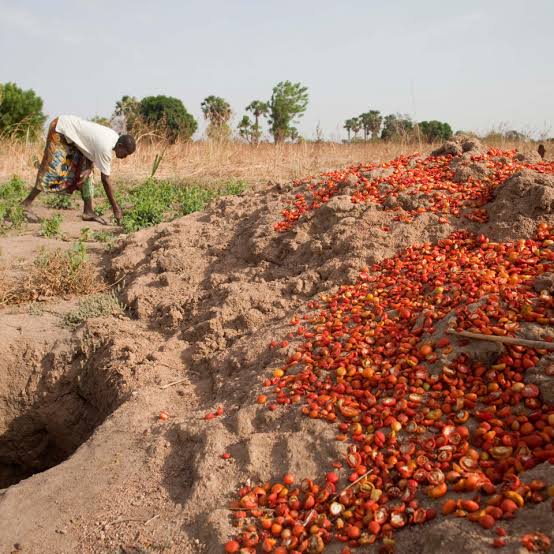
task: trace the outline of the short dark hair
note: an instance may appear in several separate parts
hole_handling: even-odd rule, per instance
[[[136,148],[136,144],[135,140],[132,135],[126,134],[120,136],[117,142],[120,146],[124,147],[128,154],[132,154],[135,152]]]

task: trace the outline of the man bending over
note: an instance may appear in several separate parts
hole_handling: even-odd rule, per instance
[[[119,223],[122,218],[122,212],[114,196],[110,177],[112,156],[114,151],[117,158],[122,159],[133,153],[136,148],[135,141],[131,135],[119,135],[110,128],[70,115],[61,115],[50,124],[44,153],[34,188],[23,203],[25,214],[30,221],[38,221],[38,217],[29,208],[40,192],[53,192],[71,194],[76,190],[80,191],[84,203],[83,220],[106,224],[105,220],[95,214],[93,207],[94,192],[90,175],[94,165],[98,168],[105,191],[112,208],[115,219]]]

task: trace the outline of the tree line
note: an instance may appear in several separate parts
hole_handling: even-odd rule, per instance
[[[172,143],[178,140],[189,141],[198,128],[198,122],[188,111],[180,99],[163,95],[145,97],[141,99],[126,95],[116,102],[114,112],[110,118],[98,116],[91,118],[94,122],[114,127],[120,132],[132,133],[140,137],[150,136],[164,139]],[[256,144],[260,141],[263,133],[261,123],[263,117],[267,119],[268,129],[276,143],[297,139],[299,135],[296,125],[307,109],[308,101],[308,89],[300,83],[285,81],[276,84],[268,101],[254,100],[245,108],[252,118],[247,114],[242,117],[237,128],[238,134],[247,141]],[[11,138],[24,138],[33,140],[39,137],[42,132],[46,117],[42,111],[44,101],[32,90],[24,91],[13,83],[0,84],[0,136]],[[200,107],[207,124],[207,137],[213,140],[229,140],[233,132],[230,126],[232,111],[230,104],[225,99],[218,96],[210,95],[203,100]]]
[[[129,132],[141,137],[161,138],[170,142],[190,140],[198,128],[198,123],[178,98],[160,95],[139,99],[133,96],[124,96],[116,102],[113,114],[109,118],[96,116],[91,120],[113,127],[120,132]],[[264,134],[263,121],[275,143],[298,140],[300,136],[296,125],[307,109],[309,98],[308,89],[299,82],[281,81],[273,87],[270,98],[266,100],[252,100],[245,108],[245,112],[235,130],[243,140],[258,145]],[[449,139],[452,135],[452,129],[448,123],[435,120],[415,122],[409,116],[398,114],[381,115],[380,111],[371,109],[344,122],[349,142],[376,140],[408,142],[414,140],[423,140],[431,143]],[[34,140],[40,137],[47,117],[43,112],[43,100],[32,90],[23,90],[14,83],[0,84],[0,137]],[[200,107],[207,124],[206,134],[210,140],[229,140],[234,132],[231,127],[232,109],[229,103],[222,97],[211,95],[202,100]],[[508,140],[524,137],[516,131],[508,131],[503,136]]]
[[[347,132],[349,141],[366,140],[382,140],[389,141],[393,140],[408,141],[412,139],[424,140],[430,143],[451,139],[453,132],[451,126],[447,123],[435,120],[415,122],[408,116],[399,114],[390,114],[383,117],[378,110],[369,110],[369,111],[346,120],[343,127]],[[358,134],[363,131],[363,139],[359,139]]]

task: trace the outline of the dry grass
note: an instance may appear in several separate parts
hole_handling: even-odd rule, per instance
[[[257,146],[235,142],[224,143],[202,142],[176,143],[168,147],[163,160],[156,175],[160,178],[204,182],[238,179],[250,183],[273,181],[285,181],[351,165],[361,163],[385,161],[403,154],[416,152],[428,153],[437,145],[375,142],[344,144],[326,142],[276,145],[263,143]],[[15,174],[21,177],[30,184],[36,176],[35,162],[42,157],[43,143],[26,144],[12,142],[5,142],[0,145],[0,183]],[[164,149],[161,144],[141,143],[135,154],[127,159],[114,161],[114,176],[117,181],[139,181],[150,175],[155,157]],[[508,142],[497,137],[490,145],[504,148],[535,149],[535,144]]]
[[[105,285],[99,277],[95,268],[85,257],[84,251],[77,249],[70,251],[63,251],[59,249],[52,251],[43,251],[34,261],[32,268],[26,272],[23,279],[16,279],[5,271],[0,273],[0,305],[16,304],[55,297],[63,297],[74,294],[81,295],[99,292],[105,289]]]
[[[192,142],[168,146],[156,176],[160,178],[204,181],[223,180],[234,178],[249,182],[283,181],[349,165],[371,161],[383,161],[418,149],[412,145],[377,143],[341,144],[333,143],[316,143],[273,145],[269,144],[252,145],[232,142],[228,143]],[[7,142],[0,145],[0,182],[16,174],[30,184],[36,176],[35,160],[41,160],[43,144],[39,143],[27,145]],[[113,170],[116,180],[136,181],[142,180],[150,175],[155,156],[163,150],[163,146],[158,144],[140,144],[135,154],[125,160],[114,160]],[[428,152],[432,147],[425,145],[421,149]]]

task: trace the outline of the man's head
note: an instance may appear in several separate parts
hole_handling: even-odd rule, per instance
[[[136,144],[134,138],[130,135],[126,134],[120,136],[114,148],[116,157],[121,159],[126,157],[134,153],[136,149]]]

